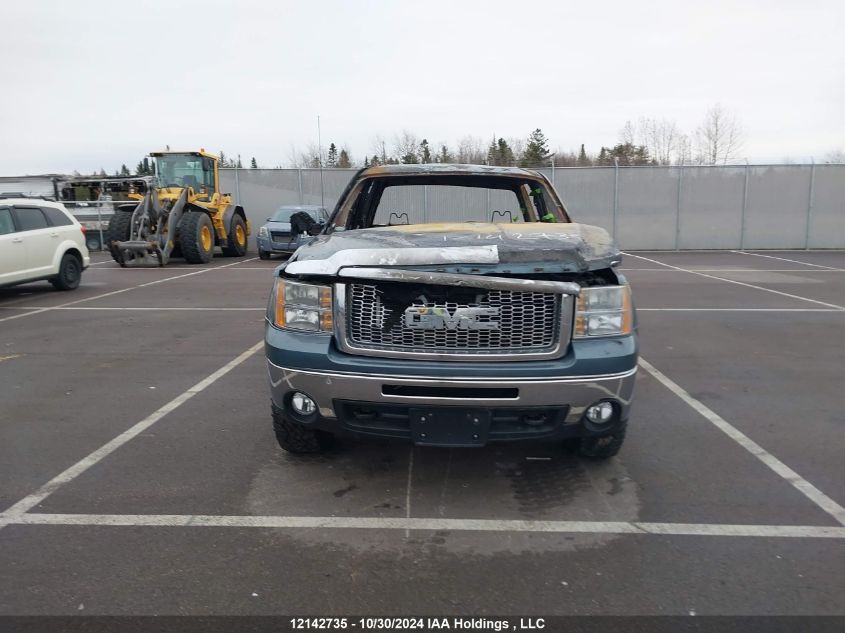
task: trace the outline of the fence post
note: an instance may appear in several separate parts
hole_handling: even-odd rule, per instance
[[[744,250],[745,246],[746,218],[748,195],[749,171],[749,167],[748,160],[746,159],[744,183],[742,207],[741,212],[741,222],[740,245],[740,250]]]
[[[424,185],[423,188],[424,199],[423,218],[423,222],[426,223],[428,222],[428,185]]]
[[[814,203],[814,192],[815,170],[815,160],[812,158],[809,189],[807,215],[806,215],[805,238],[805,250],[809,250],[810,246],[810,239],[811,219]]]
[[[299,203],[300,205],[304,204],[303,188],[302,173],[302,168],[298,168],[298,177],[299,199]]]
[[[239,170],[236,163],[234,168],[235,174],[235,190],[236,206],[241,204],[240,196],[239,181]]]
[[[614,200],[612,224],[612,238],[618,242],[617,235],[618,213],[618,183],[619,171],[618,158],[614,158]]]
[[[682,186],[684,170],[684,165],[681,163],[679,171],[677,194],[676,217],[675,246],[676,251],[680,250],[680,230],[681,210],[682,190]]]

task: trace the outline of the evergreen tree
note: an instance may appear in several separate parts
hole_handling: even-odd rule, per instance
[[[240,155],[238,155],[237,160],[236,166],[238,169],[242,169],[243,167]]]
[[[364,163],[364,168],[368,168],[370,165],[369,159],[365,154]]]
[[[224,152],[221,150],[219,153],[219,163],[221,167],[226,167],[228,166],[227,159]]]
[[[135,171],[136,175],[144,175],[144,171],[143,162],[141,161],[140,160],[136,167]]]
[[[327,156],[326,165],[329,168],[336,168],[338,159],[338,153],[336,145],[332,142],[329,147]]]
[[[504,166],[512,166],[515,161],[514,152],[505,139],[501,138],[492,142],[488,150],[487,163],[491,165]]]
[[[424,164],[430,163],[432,162],[432,158],[429,145],[427,139],[423,139],[420,143],[420,162]]]
[[[587,155],[585,151],[585,145],[581,143],[580,151],[577,160],[577,166],[591,166],[592,162]]]
[[[445,144],[441,146],[437,159],[437,162],[442,163],[451,163],[454,161],[454,157],[447,146]]]
[[[251,160],[250,164],[250,168],[255,169],[259,168],[258,167],[257,162],[255,157],[252,157]]]
[[[610,155],[609,151],[606,147],[602,146],[597,159],[596,164],[600,166],[604,166],[613,165],[614,161]]]
[[[419,162],[417,154],[414,152],[410,151],[401,157],[401,164],[418,164]]]
[[[539,127],[529,135],[525,150],[522,157],[521,164],[524,166],[544,166],[550,157],[547,139]]]
[[[337,168],[349,168],[352,166],[348,151],[344,148],[345,149],[341,149],[337,163]]]
[[[130,172],[128,168],[125,164],[122,164],[120,171],[120,175],[123,176],[130,176]]]

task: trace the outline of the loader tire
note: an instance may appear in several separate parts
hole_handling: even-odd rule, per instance
[[[115,242],[128,240],[130,236],[131,224],[134,207],[127,210],[121,209],[115,210],[109,222],[106,235],[106,243],[113,258],[116,262],[121,263],[120,256],[116,248],[113,244]]]
[[[324,452],[330,448],[333,442],[333,435],[327,432],[310,428],[300,423],[288,419],[277,407],[272,406],[274,432],[279,446],[286,451],[295,454],[314,454]]]
[[[246,223],[240,215],[233,215],[226,244],[223,248],[223,255],[230,257],[243,257],[247,251],[247,234]]]
[[[214,243],[214,228],[211,220],[207,214],[197,211],[187,211],[179,223],[178,232],[178,244],[184,259],[191,264],[208,263],[213,259]]]

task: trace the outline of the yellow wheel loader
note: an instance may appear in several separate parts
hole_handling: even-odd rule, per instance
[[[116,209],[109,223],[107,242],[113,258],[122,266],[165,265],[172,256],[182,256],[188,263],[209,263],[218,245],[226,256],[241,257],[246,254],[250,225],[242,207],[234,204],[231,195],[220,192],[218,158],[202,149],[198,151],[164,151],[150,153],[156,163],[157,185],[142,195],[131,193],[129,197],[138,200],[138,204],[122,205]]]

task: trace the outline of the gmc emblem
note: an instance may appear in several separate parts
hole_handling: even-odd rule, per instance
[[[499,329],[499,321],[480,321],[479,317],[499,317],[499,309],[495,307],[467,307],[455,308],[451,313],[448,309],[440,307],[411,306],[404,311],[405,326],[410,329],[429,330],[492,330]]]

